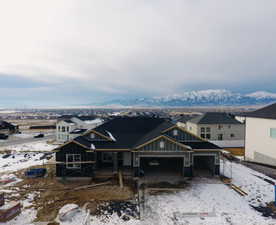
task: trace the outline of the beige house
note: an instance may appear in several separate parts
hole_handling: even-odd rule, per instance
[[[250,113],[246,114],[246,128],[245,149],[245,159],[247,160],[269,165],[276,166],[276,103],[271,105],[255,111]]]
[[[185,127],[188,131],[205,139],[212,140],[244,140],[245,136],[245,125],[236,119],[232,116],[226,113],[207,112],[192,119],[186,122],[186,127]]]

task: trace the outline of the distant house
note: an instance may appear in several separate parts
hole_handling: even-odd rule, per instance
[[[18,125],[13,124],[6,121],[0,120],[0,132],[1,134],[5,134],[9,135],[10,134],[17,133],[19,130]]]
[[[193,118],[186,122],[186,129],[190,132],[199,136],[202,138],[210,140],[244,140],[245,132],[245,125],[227,113],[213,112],[208,112]]]
[[[75,138],[80,135],[83,134],[86,130],[95,128],[103,123],[103,119],[97,118],[93,116],[65,116],[60,118],[59,118],[57,123],[56,126],[56,141],[59,143],[64,143]]]
[[[203,171],[212,175],[219,175],[220,159],[219,161],[221,148],[177,126],[165,119],[161,118],[139,117],[118,117],[105,123],[62,145],[56,149],[56,177],[92,177],[104,171],[110,174],[116,174],[119,170],[123,171],[129,171],[133,176],[150,175],[157,173],[162,175],[167,174],[171,174],[189,177],[194,176]]]
[[[246,125],[245,146],[245,160],[276,166],[276,103],[249,113],[245,114],[246,120]]]
[[[174,119],[177,125],[177,126],[181,127],[186,128],[186,123],[193,118],[199,115],[191,114],[183,114],[181,115],[180,115],[176,118]]]

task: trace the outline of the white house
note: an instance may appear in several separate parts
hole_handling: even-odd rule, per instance
[[[246,125],[245,146],[245,160],[276,166],[276,103],[263,108],[250,113],[246,114]]]
[[[59,143],[64,143],[68,141],[73,139],[82,134],[86,131],[90,129],[92,129],[102,124],[103,120],[102,119],[89,116],[73,116],[69,117],[67,116],[64,118],[59,119],[56,125],[56,141]]]

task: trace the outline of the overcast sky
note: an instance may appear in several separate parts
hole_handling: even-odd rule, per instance
[[[276,92],[276,0],[262,0],[171,0],[112,0],[50,0],[46,1],[30,0],[10,0],[1,2],[0,11],[0,106],[7,104],[59,105],[91,103],[102,99],[126,96],[157,96],[171,94],[180,94],[185,91],[208,89],[227,89],[232,91],[246,93],[261,90]]]

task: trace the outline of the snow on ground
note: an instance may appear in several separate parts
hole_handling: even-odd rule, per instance
[[[58,146],[56,145],[49,144],[45,141],[35,141],[37,142],[33,142],[22,144],[14,145],[2,147],[1,146],[0,151],[3,150],[9,150],[18,152],[23,151],[32,151],[30,152],[39,151],[50,151],[56,148]]]
[[[33,166],[37,165],[41,165],[47,161],[43,160],[39,160],[41,159],[39,158],[43,156],[43,153],[36,153],[32,152],[34,153],[15,153],[10,156],[7,158],[3,158],[1,157],[5,154],[0,154],[0,173],[5,172],[5,173],[10,172],[14,172],[23,169]]]
[[[258,177],[260,177],[268,179],[274,182],[276,182],[275,180],[263,174],[242,165],[237,163],[232,163],[232,176],[231,173],[231,162],[227,161],[226,160],[224,170],[224,174],[229,177],[233,176],[232,177],[232,183],[239,187],[249,195],[245,197],[248,202],[252,205],[257,206],[261,205],[262,206],[269,202],[274,201],[274,186],[263,180]],[[221,174],[223,171],[223,166],[221,166]],[[275,223],[276,225],[276,220]]]
[[[240,164],[226,162],[225,166],[221,165],[221,169],[225,175],[232,176],[234,184],[240,187],[249,194],[243,197],[217,179],[211,178],[196,178],[190,181],[188,186],[180,192],[155,195],[146,195],[145,200],[145,206],[142,212],[142,220],[132,219],[125,221],[114,214],[108,217],[104,216],[99,217],[91,216],[91,225],[176,225],[276,225],[276,220],[270,218],[264,217],[249,205],[261,205],[274,200],[273,184],[272,185],[257,177],[258,176],[274,181],[274,180],[260,173],[246,167]],[[30,225],[36,213],[33,209],[25,209],[19,217],[4,225]],[[85,217],[85,212],[78,213],[71,221],[59,223],[62,225],[77,225],[81,224]],[[39,154],[38,154],[29,161],[39,163],[35,160]],[[205,216],[198,216],[199,213],[205,213]],[[33,198],[32,194],[29,195],[29,201]],[[23,202],[27,207],[30,202]],[[16,159],[24,158],[23,154]],[[0,163],[0,167],[2,171],[1,165],[3,160],[1,158]],[[187,216],[187,214],[193,214],[194,216]],[[26,216],[29,212],[31,216]],[[8,158],[7,160],[13,160]]]

